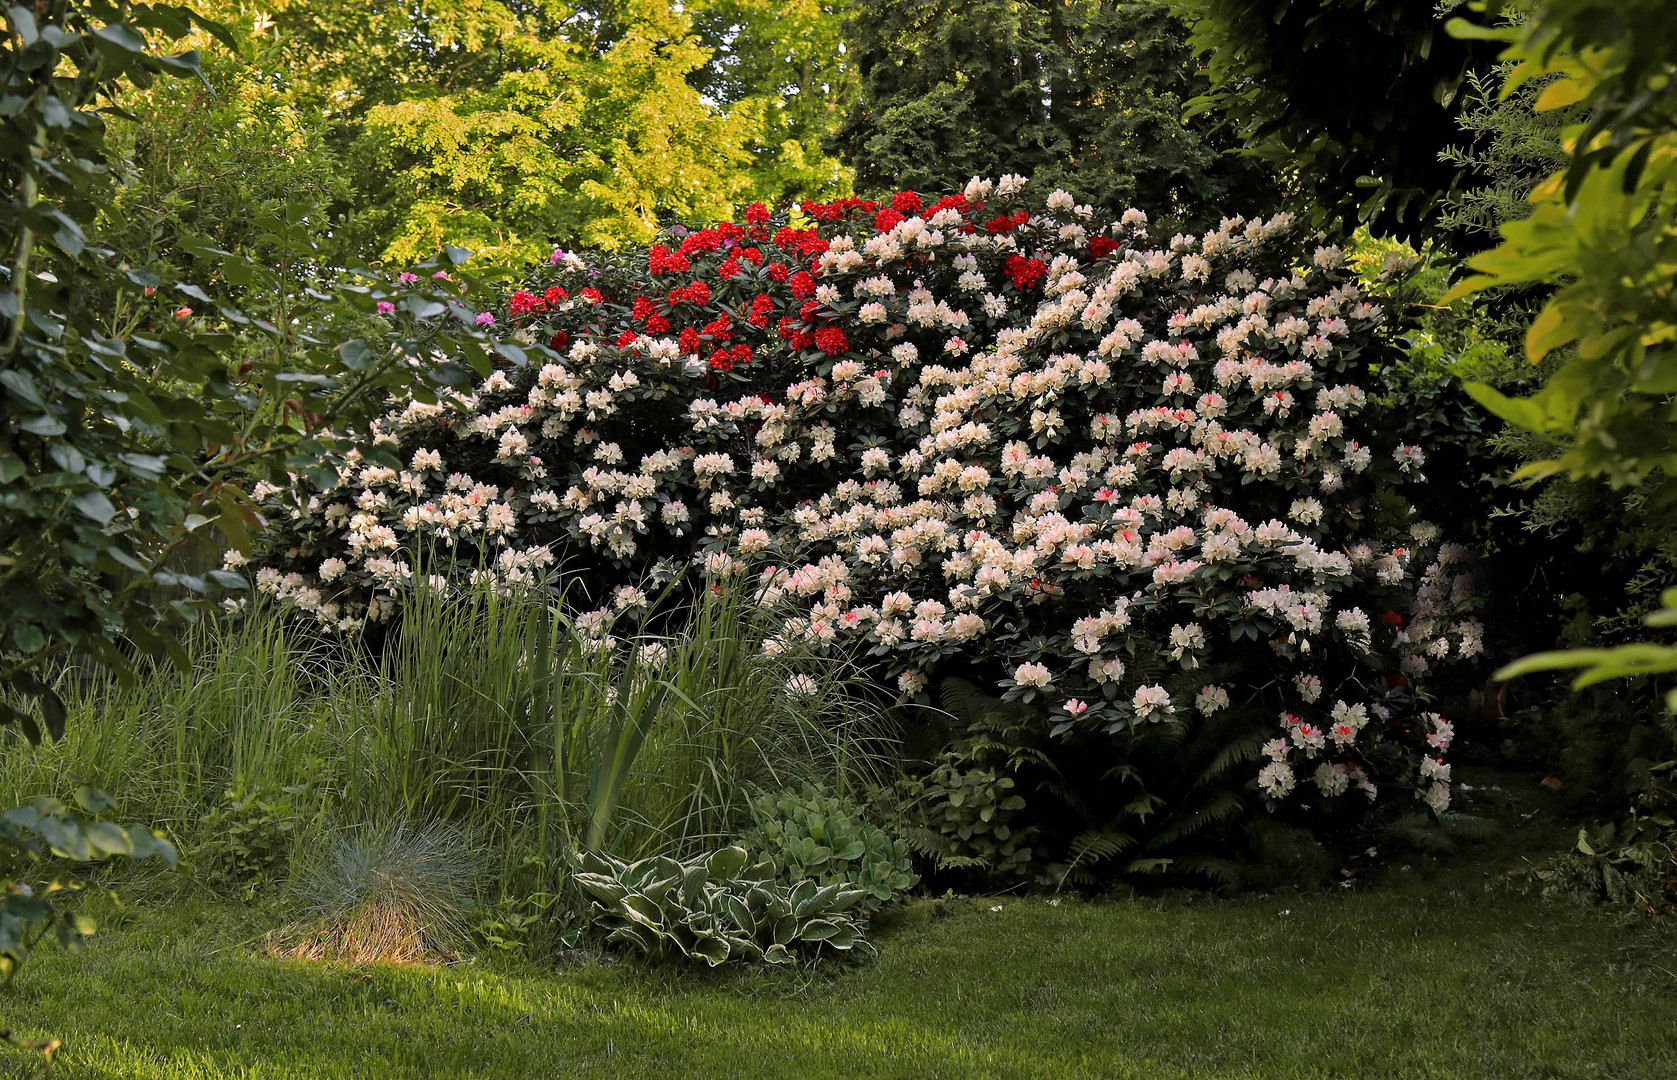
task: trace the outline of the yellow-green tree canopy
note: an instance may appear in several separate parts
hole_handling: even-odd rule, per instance
[[[607,248],[649,240],[661,219],[729,217],[744,202],[847,191],[848,171],[819,148],[851,81],[838,39],[842,11],[819,0],[621,0],[617,2],[426,0],[401,6],[362,0],[323,4],[302,0],[280,0],[261,11],[218,11],[244,38],[247,65],[234,76],[258,85],[318,122],[350,192],[332,204],[342,216],[335,239],[360,256],[399,262],[421,258],[453,243],[493,259],[519,261],[545,256],[553,244]]]

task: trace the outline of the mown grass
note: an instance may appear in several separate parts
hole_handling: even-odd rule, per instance
[[[43,948],[0,1004],[5,1024],[65,1039],[57,1076],[126,1078],[481,1077],[976,1077],[1231,1080],[1330,1077],[1579,1077],[1652,1080],[1677,1076],[1677,935],[1671,928],[1609,920],[1598,912],[1486,893],[1481,873],[1395,884],[1364,892],[1200,900],[1061,901],[1005,898],[919,902],[878,935],[883,956],[865,966],[704,974],[625,963],[551,970],[468,964],[447,968],[327,965],[268,959],[254,942],[273,914],[225,905],[143,910],[104,928],[79,958]],[[13,1050],[0,1063],[24,1076],[28,1060]]]

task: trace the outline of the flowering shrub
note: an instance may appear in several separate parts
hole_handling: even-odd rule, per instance
[[[1364,805],[1386,778],[1410,785],[1437,810],[1449,804],[1448,721],[1415,717],[1411,684],[1440,662],[1480,651],[1478,624],[1458,613],[1467,595],[1463,552],[1415,517],[1399,491],[1422,478],[1423,449],[1384,443],[1359,383],[1387,315],[1357,287],[1339,248],[1313,245],[1285,214],[1266,221],[1231,218],[1203,236],[1152,237],[1141,210],[1103,221],[1061,191],[1028,201],[1023,178],[1007,176],[931,202],[902,191],[886,207],[856,198],[803,206],[798,224],[753,205],[742,223],[671,232],[647,251],[589,262],[556,251],[548,278],[511,296],[504,316],[532,354],[527,364],[505,364],[450,407],[398,400],[324,489],[263,490],[285,536],[256,585],[347,631],[386,617],[414,574],[529,584],[560,563],[581,571],[606,602],[578,622],[600,634],[645,606],[636,582],[695,560],[711,577],[756,576],[765,602],[796,604],[784,636],[870,652],[911,697],[940,669],[981,669],[1006,697],[1040,707],[1053,737],[1129,746],[1222,714],[1242,718],[1236,751],[1252,764],[1242,780],[1271,801]]]

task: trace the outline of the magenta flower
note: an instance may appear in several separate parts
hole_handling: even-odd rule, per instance
[[[488,326],[495,324],[495,318],[493,314],[489,312],[482,312],[477,315],[475,321],[476,325],[481,326]]]
[[[376,305],[377,312],[382,315],[386,315],[394,313],[395,309],[394,303],[387,301],[378,301]]]
[[[419,279],[417,275],[411,272],[404,272],[399,275],[398,280],[399,283],[410,283],[417,282]]]

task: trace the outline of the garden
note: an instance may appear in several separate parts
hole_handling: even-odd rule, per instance
[[[636,1076],[1654,1077],[1677,1066],[1677,29],[1664,0],[709,0],[578,3],[33,0],[3,9],[0,349],[0,1074],[85,1077]]]

